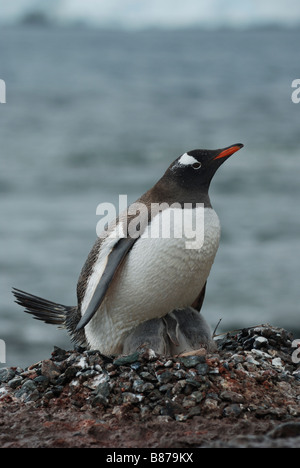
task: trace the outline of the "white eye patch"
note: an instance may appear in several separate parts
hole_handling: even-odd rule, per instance
[[[198,162],[194,157],[189,155],[186,153],[182,155],[178,161],[178,164],[185,165],[191,165]]]

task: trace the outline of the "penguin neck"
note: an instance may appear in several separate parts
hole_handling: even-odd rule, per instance
[[[186,190],[182,187],[177,184],[173,184],[170,180],[166,185],[165,181],[158,181],[156,185],[152,189],[145,193],[144,198],[149,203],[168,203],[170,206],[174,203],[179,203],[183,209],[185,204],[190,204],[194,209],[198,204],[203,203],[205,208],[212,208],[208,191],[208,187],[200,187],[195,190]]]

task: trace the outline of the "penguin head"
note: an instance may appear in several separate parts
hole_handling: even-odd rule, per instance
[[[186,152],[174,161],[169,167],[164,176],[165,180],[169,179],[169,181],[186,191],[207,192],[211,181],[215,173],[224,161],[245,145],[238,143],[225,148],[215,150],[197,149]]]

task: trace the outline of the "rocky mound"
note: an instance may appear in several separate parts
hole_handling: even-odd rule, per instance
[[[192,355],[183,355],[176,357],[157,356],[152,350],[142,349],[131,355],[118,357],[103,356],[97,351],[88,351],[81,349],[70,351],[55,348],[50,359],[39,362],[25,369],[15,368],[0,369],[0,404],[1,428],[0,443],[2,447],[158,447],[251,446],[293,446],[300,442],[300,365],[296,362],[292,336],[287,331],[267,325],[233,332],[217,340],[218,349],[213,355],[202,349]]]

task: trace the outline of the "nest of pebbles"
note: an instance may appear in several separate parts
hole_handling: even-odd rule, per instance
[[[73,407],[82,411],[92,408],[100,410],[102,419],[114,417],[121,418],[127,415],[136,420],[145,420],[157,416],[177,421],[185,421],[200,415],[209,418],[245,418],[251,414],[255,414],[256,418],[269,418],[281,420],[290,420],[300,416],[300,365],[294,362],[292,355],[295,350],[292,346],[293,336],[285,330],[266,325],[228,333],[216,340],[217,350],[212,354],[203,349],[191,354],[173,357],[159,356],[150,349],[142,349],[128,356],[105,356],[98,352],[79,349],[68,351],[55,347],[50,359],[39,362],[25,369],[17,368],[8,368],[0,369],[0,407],[17,401],[34,408]]]

